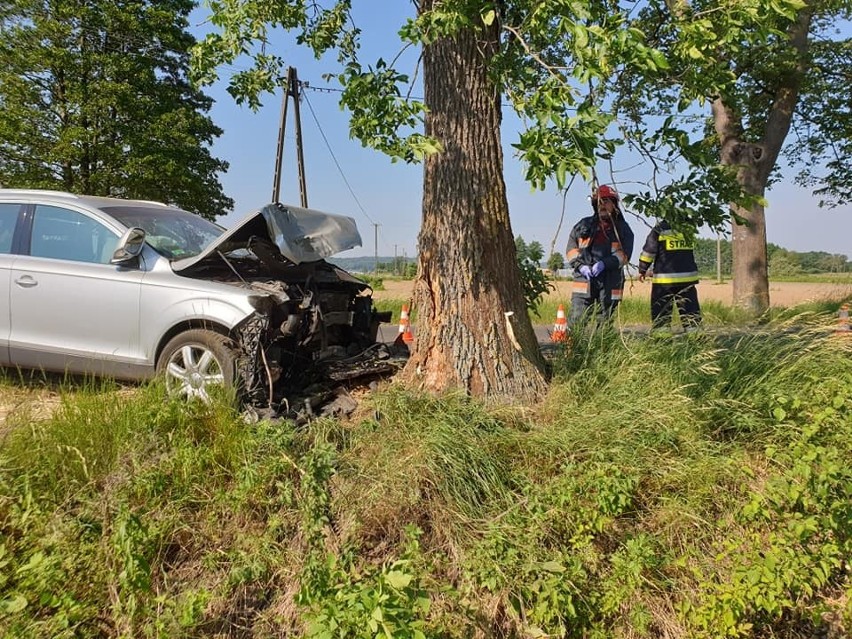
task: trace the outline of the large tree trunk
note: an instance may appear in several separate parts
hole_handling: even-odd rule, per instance
[[[733,297],[734,304],[746,310],[751,316],[756,317],[764,313],[770,307],[765,214],[763,205],[755,205],[749,210],[739,207],[734,207],[733,212],[745,221],[742,225],[735,220],[732,223],[732,267]],[[744,169],[740,173],[740,182],[746,192],[762,196],[765,190],[766,181],[755,175],[756,171]]]
[[[488,77],[486,65],[498,46],[499,31],[496,24],[478,31],[465,30],[452,38],[442,38],[424,47],[423,63],[425,99],[429,109],[426,119],[426,133],[441,142],[444,150],[428,157],[425,163],[422,224],[419,239],[419,263],[413,298],[418,317],[415,345],[404,375],[431,391],[461,388],[472,395],[491,399],[528,401],[537,398],[546,389],[545,366],[522,296],[503,176],[503,160],[500,135],[500,93]],[[432,8],[432,0],[423,1],[421,10]]]

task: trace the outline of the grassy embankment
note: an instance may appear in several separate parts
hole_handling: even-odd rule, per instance
[[[852,629],[852,339],[831,335],[832,316],[801,313],[735,337],[693,336],[668,340],[621,338],[606,331],[574,336],[574,346],[553,359],[554,376],[548,396],[535,407],[488,407],[460,396],[429,397],[392,385],[362,400],[360,415],[349,421],[321,420],[299,430],[286,423],[246,423],[223,402],[208,406],[166,401],[156,384],[121,394],[110,383],[63,388],[55,411],[39,414],[24,401],[31,386],[7,378],[1,392],[17,395],[0,438],[0,637],[492,637],[845,637]]]

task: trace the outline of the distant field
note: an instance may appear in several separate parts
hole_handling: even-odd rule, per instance
[[[852,280],[847,283],[807,282],[770,282],[770,305],[777,307],[789,307],[808,302],[836,299],[852,298]],[[702,280],[699,285],[699,296],[700,300],[715,301],[728,305],[732,304],[732,285],[730,281],[720,284],[710,280]],[[384,280],[384,289],[373,292],[376,300],[403,300],[411,297],[413,281],[393,280]],[[642,283],[634,279],[626,285],[625,297],[650,297],[650,282]],[[546,297],[551,301],[570,300],[570,282],[566,281],[553,282],[557,289]]]

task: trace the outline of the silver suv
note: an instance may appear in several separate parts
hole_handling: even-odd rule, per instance
[[[137,380],[164,373],[170,391],[206,399],[212,385],[236,386],[244,400],[263,405],[279,399],[288,386],[304,384],[319,361],[355,356],[375,343],[379,323],[391,319],[374,311],[369,285],[323,259],[362,243],[353,219],[280,204],[269,204],[228,230],[191,213],[155,202],[92,197],[52,191],[0,189],[0,297],[6,304],[0,316],[0,365]]]

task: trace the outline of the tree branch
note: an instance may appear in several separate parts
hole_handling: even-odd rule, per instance
[[[789,130],[804,78],[808,68],[808,58],[807,53],[809,32],[815,6],[811,3],[801,10],[796,21],[788,30],[789,42],[798,56],[794,69],[787,75],[787,81],[781,84],[767,119],[763,143],[764,149],[763,164],[767,172],[773,167]]]

